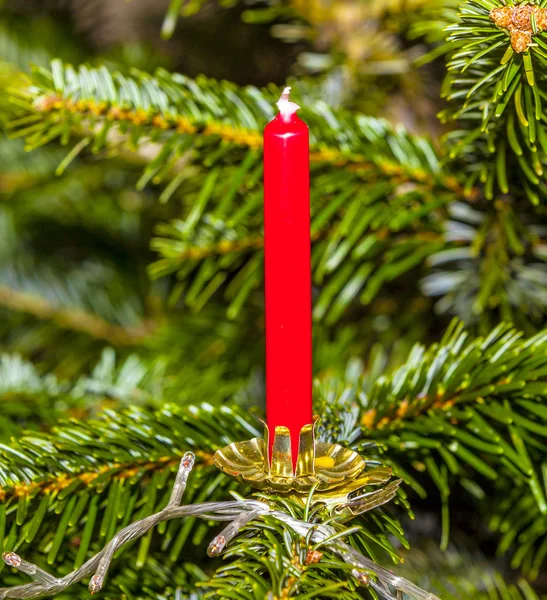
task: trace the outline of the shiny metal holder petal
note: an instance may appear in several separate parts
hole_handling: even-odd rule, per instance
[[[332,510],[352,516],[388,501],[394,496],[400,482],[393,482],[386,493],[378,494],[376,502],[363,502],[360,497],[350,501],[350,495],[368,485],[377,485],[386,483],[391,478],[391,469],[383,466],[367,470],[367,462],[356,452],[339,445],[315,441],[314,431],[316,421],[303,427],[300,434],[298,455],[295,470],[293,466],[290,433],[287,427],[276,427],[273,440],[271,461],[269,455],[269,430],[266,424],[264,439],[257,438],[247,441],[233,443],[215,453],[214,461],[216,466],[225,473],[260,490],[304,497],[315,486],[313,501],[324,503]],[[361,505],[365,510],[358,510]]]

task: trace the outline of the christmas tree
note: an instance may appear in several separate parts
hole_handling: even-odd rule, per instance
[[[243,599],[334,598],[536,600],[547,596],[547,329],[546,203],[547,119],[547,0],[264,0],[249,2],[113,0],[2,0],[0,4],[0,234],[0,555],[0,598],[87,598],[90,591],[109,599]],[[218,469],[222,449],[264,435],[264,298],[263,131],[286,84],[310,130],[314,407],[318,445],[337,444],[366,474],[358,488],[329,496],[318,481],[296,494],[270,484],[258,490]]]

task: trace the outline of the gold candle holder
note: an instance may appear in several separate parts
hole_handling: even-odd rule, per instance
[[[400,480],[393,482],[381,490],[350,499],[350,495],[369,485],[380,485],[388,482],[393,471],[385,466],[368,469],[367,461],[356,452],[336,444],[315,441],[315,422],[301,428],[296,468],[293,467],[290,432],[288,428],[279,426],[275,428],[271,460],[269,454],[269,429],[266,423],[264,439],[257,438],[247,441],[233,443],[215,453],[214,462],[221,471],[260,490],[304,497],[315,487],[313,501],[325,503],[330,510],[350,512],[353,516],[371,508],[370,504],[378,505],[389,501],[396,493]]]

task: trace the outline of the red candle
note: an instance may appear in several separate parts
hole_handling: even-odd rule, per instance
[[[312,358],[310,232],[309,137],[308,126],[295,114],[299,106],[289,101],[290,88],[286,88],[277,104],[280,112],[264,129],[264,205],[265,227],[265,294],[266,324],[266,391],[267,419],[271,445],[276,425],[288,427],[291,435],[293,465],[296,461],[300,431],[303,426],[312,422]]]

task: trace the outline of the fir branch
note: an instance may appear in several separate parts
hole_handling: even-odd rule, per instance
[[[75,416],[85,414],[86,399],[82,396],[65,395],[55,378],[51,376],[41,377],[32,364],[25,361],[18,355],[1,354],[0,362],[0,441],[5,442],[19,434],[23,429],[32,430],[41,430],[48,429],[55,424],[62,415],[71,414]]]
[[[313,280],[321,289],[314,311],[314,318],[330,325],[338,321],[353,301],[370,304],[387,284],[421,265],[427,257],[446,247],[446,243],[439,234],[438,221],[448,197],[438,197],[432,192],[402,184],[394,187],[388,182],[371,180],[364,188],[357,174],[344,178],[344,189],[340,187],[340,173],[319,175],[312,191],[312,208]],[[152,240],[152,248],[160,254],[160,260],[150,266],[149,273],[155,278],[176,272],[179,281],[173,293],[176,298],[183,293],[186,305],[198,310],[216,293],[222,293],[228,302],[228,313],[232,318],[241,311],[253,291],[261,286],[263,278],[262,250],[263,240],[263,220],[260,188],[237,193],[234,186],[241,179],[243,171],[252,171],[257,164],[254,158],[240,167],[226,172],[210,171],[203,188],[194,192],[185,190],[185,197],[195,201],[185,220],[180,219],[157,227],[158,236]],[[249,198],[244,202],[244,192]]]
[[[176,394],[178,403],[185,402],[178,388],[190,374],[179,368],[176,382],[170,380],[174,378],[167,368],[165,357],[154,354],[153,361],[131,354],[121,361],[112,348],[105,348],[100,359],[89,374],[83,374],[74,382],[57,377],[53,373],[41,374],[34,365],[17,354],[0,354],[0,404],[2,408],[0,420],[0,437],[13,440],[19,431],[26,429],[45,431],[58,422],[60,417],[89,418],[106,408],[112,409],[124,405],[155,406]],[[235,383],[232,387],[229,382],[224,382],[216,371],[195,365],[193,377],[205,377],[209,385],[202,391],[198,385],[193,385],[193,401],[200,397],[207,398],[211,403],[217,399],[208,386],[217,387],[217,393],[222,400],[231,391],[242,388],[241,380],[234,376]]]
[[[51,321],[38,322],[15,313],[8,313],[0,332],[6,347],[13,348],[28,357],[39,357],[39,370],[43,373],[54,372],[61,381],[61,395],[69,390],[80,397],[90,396],[96,399],[91,407],[114,407],[120,404],[135,403],[142,406],[156,406],[163,402],[186,404],[204,401],[216,405],[236,396],[243,403],[252,392],[254,398],[262,396],[263,390],[260,374],[262,367],[262,353],[255,350],[263,345],[263,328],[260,318],[252,312],[247,312],[247,318],[228,320],[222,309],[211,306],[198,315],[171,314],[169,319],[162,319],[154,333],[135,345],[117,345],[115,351],[97,339],[59,328]],[[41,401],[31,389],[25,388],[30,405]],[[335,344],[344,357],[350,351],[344,344],[348,338]],[[14,404],[14,416],[18,412]]]
[[[421,494],[432,481],[445,499],[456,482],[480,477],[474,488],[491,480],[527,486],[540,510],[547,508],[535,463],[545,422],[540,402],[546,391],[547,337],[545,331],[527,340],[507,326],[500,327],[484,339],[471,340],[460,325],[453,325],[441,343],[428,349],[416,347],[403,367],[376,380],[359,379],[351,384],[324,379],[318,382],[316,411],[323,415],[320,439],[342,442],[373,455],[378,453]],[[75,421],[59,429],[52,435],[32,435],[3,448],[4,466],[1,475],[6,507],[18,507],[18,521],[21,525],[28,510],[43,500],[48,511],[62,513],[75,507],[66,505],[68,498],[84,498],[90,490],[103,490],[100,501],[113,506],[101,528],[103,538],[121,518],[119,507],[127,502],[136,503],[144,492],[141,482],[150,479],[154,489],[164,489],[166,476],[177,462],[181,440],[194,451],[204,451],[205,465],[212,451],[232,441],[260,435],[248,423],[245,411],[204,405],[184,408],[169,406],[155,412],[133,409],[117,412],[107,411],[102,418],[84,424]],[[196,497],[203,488],[216,497],[223,491],[210,468],[205,467],[189,497]],[[55,523],[36,523],[32,530],[47,532]],[[15,527],[10,536],[10,551],[20,535]],[[50,491],[71,490],[60,495]]]
[[[115,166],[104,169],[80,167],[69,177],[53,179],[53,183],[44,183],[44,177],[54,176],[55,166],[51,159],[60,155],[49,149],[39,154],[46,160],[21,160],[20,145],[12,141],[0,145],[0,154],[5,161],[6,171],[27,182],[24,186],[11,184],[4,190],[6,202],[0,211],[1,240],[0,245],[0,306],[12,311],[28,315],[67,331],[75,332],[91,339],[122,346],[136,346],[149,338],[156,326],[151,319],[146,319],[139,275],[139,260],[127,261],[127,267],[123,270],[119,252],[132,253],[136,260],[147,252],[135,243],[141,223],[135,212],[123,210],[122,188],[129,178]],[[99,232],[104,249],[99,256],[95,255],[97,244],[93,239]]]
[[[68,477],[83,475],[82,481],[89,482],[97,478],[103,472],[111,471],[110,476],[129,468],[141,469],[158,468],[180,458],[177,438],[186,440],[198,456],[203,456],[209,464],[211,456],[207,454],[225,443],[260,433],[243,419],[244,412],[234,409],[214,408],[207,404],[198,407],[180,407],[168,405],[160,410],[151,412],[132,407],[119,412],[109,410],[104,412],[99,419],[79,422],[75,420],[57,428],[54,441],[46,434],[33,434],[14,441],[12,447],[3,449],[4,465],[0,481],[3,497],[8,499],[14,497],[16,485],[30,485],[28,492],[58,485]],[[48,453],[55,448],[59,459],[54,465],[48,460]],[[207,424],[207,414],[214,415],[214,420]],[[73,454],[79,445],[82,452],[81,456]],[[129,427],[131,422],[139,423],[139,427]],[[152,439],[149,435],[153,430],[157,439]],[[104,451],[96,452],[99,446],[104,446]],[[197,416],[204,418],[202,423]],[[227,436],[229,430],[232,437]]]
[[[547,282],[546,247],[547,229],[537,222],[535,215],[508,201],[499,200],[486,207],[471,207],[462,203],[454,203],[449,207],[450,219],[446,224],[446,248],[426,261],[432,272],[422,280],[422,290],[428,295],[442,297],[436,307],[439,313],[454,313],[468,324],[476,324],[482,332],[488,331],[499,319],[513,323],[527,332],[532,332],[543,323],[547,308]],[[457,239],[457,247],[450,247]]]
[[[227,514],[230,519],[230,509],[246,510],[246,506],[242,506],[238,503],[227,503],[189,506],[181,508],[180,504],[185,490],[188,477],[194,463],[194,454],[186,453],[181,459],[174,487],[169,501],[166,507],[158,513],[146,517],[126,527],[115,535],[102,551],[70,574],[62,578],[56,578],[37,566],[23,560],[16,554],[12,552],[4,553],[3,558],[7,564],[29,575],[34,579],[33,583],[11,588],[0,589],[0,598],[32,598],[45,595],[54,595],[64,590],[95,571],[89,586],[89,591],[93,594],[101,590],[113,557],[116,550],[135,539],[140,538],[152,528],[164,521],[183,516],[195,515],[210,519],[215,519],[215,509],[220,511],[219,518],[224,521]],[[255,514],[251,506],[251,518]],[[237,517],[240,512],[236,512],[232,517]]]
[[[344,399],[338,404],[321,402],[321,412],[328,411],[324,435],[336,435],[337,430],[358,447],[372,441],[376,442],[380,453],[389,453],[388,462],[392,462],[415,488],[418,493],[425,493],[420,483],[422,464],[444,498],[449,495],[453,479],[466,477],[468,470],[483,477],[485,481],[517,478],[531,489],[541,510],[547,510],[545,496],[537,484],[539,478],[534,462],[537,435],[541,437],[545,425],[541,402],[546,392],[545,371],[547,367],[547,331],[527,339],[507,325],[501,325],[484,338],[470,340],[462,325],[454,322],[440,342],[427,349],[417,344],[405,364],[388,377],[382,376],[372,381],[362,380],[348,389],[338,383],[325,381],[318,391],[325,399],[336,395]],[[350,407],[356,400],[360,409]],[[412,474],[406,470],[411,464]]]
[[[235,482],[219,474],[212,465],[212,452],[232,439],[247,439],[259,433],[245,421],[246,412],[208,406],[184,408],[166,405],[162,410],[154,412],[132,408],[121,411],[108,410],[98,420],[74,421],[56,429],[55,434],[31,433],[8,446],[0,445],[0,453],[3,457],[0,472],[0,540],[4,541],[3,551],[13,551],[28,547],[33,540],[37,540],[36,556],[45,553],[49,562],[53,562],[59,554],[78,568],[85,562],[89,550],[110,539],[116,529],[134,519],[149,515],[160,505],[167,490],[168,479],[181,459],[180,442],[192,448],[197,456],[199,467],[187,491],[189,502],[213,501],[222,498]],[[166,561],[170,564],[176,562],[192,529],[172,524],[164,531],[165,543],[171,544]],[[69,546],[61,552],[62,543],[75,535],[83,525],[84,531],[77,550]],[[144,560],[149,550],[146,540],[141,543],[139,561]],[[5,527],[10,529],[7,539]]]
[[[150,181],[173,177],[160,198],[165,201],[176,192],[185,199],[184,221],[180,219],[158,227],[159,236],[151,243],[161,258],[149,268],[153,278],[176,272],[178,281],[172,296],[173,301],[183,294],[185,303],[197,311],[214,296],[223,293],[228,302],[228,315],[235,318],[262,280],[262,212],[260,208],[260,192],[262,127],[273,114],[273,94],[248,87],[240,88],[203,79],[193,80],[159,71],[154,78],[139,72],[131,78],[82,66],[78,71],[54,61],[51,74],[39,69],[22,101],[30,112],[34,125],[17,130],[33,148],[58,136],[57,119],[62,119],[65,134],[84,125],[94,150],[110,146],[109,136],[115,129],[118,142],[120,132],[135,148],[151,142],[158,148],[139,183],[140,188]],[[316,284],[324,286],[314,316],[334,325],[358,297],[362,304],[369,304],[384,285],[422,264],[428,256],[444,248],[444,242],[438,236],[443,207],[456,198],[475,194],[463,191],[456,178],[444,175],[431,142],[390,126],[384,121],[332,110],[318,100],[304,114],[313,135],[312,211]],[[177,162],[183,160],[184,170],[177,173]]]
[[[544,506],[538,506],[538,492],[537,487],[543,484],[538,477],[534,490],[517,480],[512,486],[505,482],[495,488],[496,495],[490,504],[490,509],[486,510],[483,502],[481,506],[484,517],[490,529],[497,534],[497,550],[500,555],[510,554],[511,558],[510,566],[514,569],[518,569],[532,581],[538,578],[544,569],[547,553],[547,514]],[[547,468],[544,458],[538,459],[537,469],[544,476]],[[520,432],[516,431],[517,439]]]
[[[94,573],[88,588],[93,595],[103,588],[107,574],[116,551],[144,535],[160,523],[178,518],[192,516],[209,521],[227,521],[228,525],[210,543],[208,551],[211,556],[216,556],[250,522],[260,517],[268,520],[270,531],[272,523],[278,522],[297,535],[305,536],[309,544],[329,550],[340,557],[352,570],[352,574],[359,584],[369,586],[387,600],[393,600],[395,592],[399,599],[404,592],[416,600],[439,600],[437,597],[422,590],[410,582],[375,563],[340,539],[355,534],[359,528],[344,529],[323,523],[325,515],[316,510],[311,520],[295,518],[295,509],[299,503],[302,513],[302,503],[294,502],[295,506],[287,511],[287,501],[275,502],[269,501],[264,497],[261,501],[239,499],[235,501],[214,502],[180,506],[195,456],[187,452],[181,459],[172,492],[165,508],[128,525],[117,533],[103,549],[79,568],[61,578],[56,578],[36,565],[28,562],[13,552],[4,553],[3,558],[6,564],[31,576],[34,582],[0,590],[0,598],[30,598],[53,595],[63,591],[75,583]],[[305,588],[312,588],[304,575],[298,582],[297,588],[311,592]],[[249,581],[241,581],[237,587],[242,593],[249,585]],[[332,583],[332,589],[340,588],[342,584]],[[325,594],[329,587],[323,585],[321,591]],[[275,587],[277,578],[272,578]],[[218,588],[215,594],[223,593]]]
[[[62,173],[58,168],[66,152],[55,144],[34,153],[25,152],[21,140],[5,140],[0,146],[0,157],[3,161],[3,171],[0,181],[0,190],[6,201],[2,213],[11,217],[14,229],[30,231],[33,244],[43,240],[38,223],[62,231],[62,235],[73,241],[75,229],[85,233],[86,237],[101,236],[105,249],[109,247],[126,252],[130,250],[135,258],[146,252],[146,243],[140,236],[148,218],[153,218],[154,197],[150,193],[131,191],[138,174],[124,163],[123,169],[117,160],[101,165],[79,160],[73,161],[71,170]]]
[[[409,28],[408,37],[414,41],[418,40],[426,42],[427,46],[422,50],[421,54],[414,62],[415,67],[420,67],[437,59],[453,52],[453,45],[451,41],[446,39],[446,28],[458,21],[458,10],[461,4],[461,0],[444,0],[438,1],[434,0],[419,8]]]
[[[231,563],[219,569],[213,579],[203,585],[212,589],[205,597],[233,598],[231,591],[245,589],[247,576],[252,573],[256,591],[253,598],[263,597],[274,599],[298,595],[305,596],[338,597],[341,592],[349,600],[362,598],[362,587],[368,587],[373,598],[378,596],[390,600],[397,600],[405,594],[418,600],[438,600],[434,594],[426,592],[390,571],[379,566],[355,549],[351,544],[364,545],[368,554],[372,550],[360,533],[341,530],[333,519],[328,525],[320,524],[320,511],[307,521],[306,516],[302,517],[302,506],[285,500],[284,507],[290,506],[290,515],[277,511],[264,518],[265,523],[256,523],[251,531],[237,538],[226,554],[226,558],[236,558]],[[323,568],[333,569],[336,574],[334,578],[328,577]],[[276,561],[266,561],[265,557],[278,557]],[[246,597],[242,593],[235,598]]]
[[[274,116],[275,92],[265,92],[249,86],[244,88],[203,78],[195,81],[182,75],[158,71],[154,76],[134,71],[132,79],[117,73],[112,74],[104,67],[97,70],[82,66],[78,70],[54,60],[51,72],[38,68],[26,89],[12,91],[20,109],[20,116],[34,116],[33,124],[28,126],[14,124],[17,134],[25,137],[30,148],[39,146],[61,136],[55,125],[62,116],[65,135],[72,130],[81,131],[82,125],[92,137],[96,151],[108,143],[108,133],[118,126],[121,133],[127,133],[133,147],[146,137],[162,143],[162,163],[171,162],[189,147],[188,138],[199,148],[212,150],[223,144],[223,158],[238,148],[260,149],[262,142],[261,128]],[[409,138],[400,149],[394,149],[384,134],[386,123],[351,115],[342,111],[334,112],[320,101],[302,110],[312,132],[312,163],[326,163],[333,167],[366,172],[371,169],[390,177],[401,176],[420,184],[425,182],[456,194],[465,194],[455,177],[444,175],[438,166],[432,149],[425,140],[418,140],[413,149]],[[90,126],[96,129],[89,133]]]
[[[148,323],[132,328],[126,328],[107,322],[96,315],[79,310],[73,310],[55,307],[42,298],[0,285],[0,305],[9,309],[30,314],[39,319],[50,320],[54,321],[59,327],[86,334],[95,339],[103,340],[113,345],[130,346],[141,344],[143,340],[150,336],[152,329],[152,324]]]
[[[459,22],[447,28],[455,48],[448,66],[449,72],[444,88],[447,99],[452,101],[453,106],[443,113],[443,120],[457,120],[463,127],[447,135],[451,158],[460,157],[466,165],[469,184],[473,185],[479,179],[484,185],[484,194],[489,200],[499,193],[521,195],[521,188],[533,204],[539,205],[547,193],[547,189],[542,177],[546,161],[547,133],[542,107],[546,97],[545,88],[547,62],[547,40],[540,11],[545,11],[543,2],[535,2],[505,5],[501,0],[470,0],[462,5]],[[522,18],[521,27],[512,34],[512,13],[519,10]],[[508,14],[509,20],[499,20],[500,11]],[[514,35],[524,36],[524,45]]]

